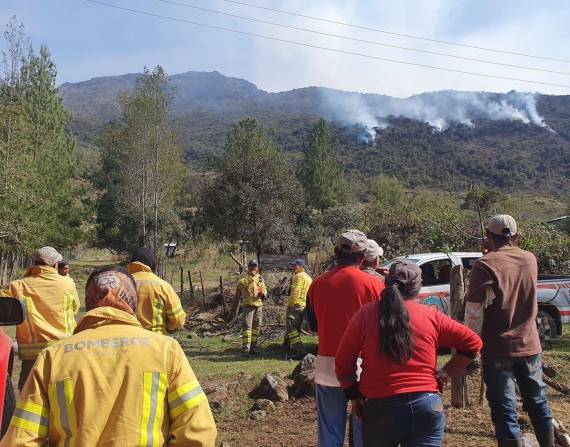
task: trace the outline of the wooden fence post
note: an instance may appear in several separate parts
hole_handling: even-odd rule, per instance
[[[199,274],[200,280],[202,293],[203,301],[204,305],[206,302],[206,298],[204,286],[203,275],[201,270],[200,269]]]
[[[462,322],[463,314],[464,293],[463,266],[461,265],[452,266],[451,272],[450,291],[450,297],[451,317],[457,321]],[[454,408],[463,408],[465,405],[465,396],[466,388],[465,383],[466,377],[451,378],[451,403]],[[456,350],[452,350],[452,354],[454,354]]]
[[[224,312],[228,311],[227,310],[227,308],[225,300],[223,284],[223,279],[221,275],[220,275],[219,279],[220,289],[220,294],[222,302],[222,304]]]
[[[187,271],[187,273],[189,281],[190,295],[192,301],[193,303],[194,297],[194,289],[192,279],[191,271]]]

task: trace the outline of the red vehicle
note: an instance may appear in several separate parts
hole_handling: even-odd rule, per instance
[[[0,401],[2,404],[0,407],[0,418],[1,422],[0,439],[6,431],[11,417],[15,409],[16,400],[11,378],[14,356],[12,341],[0,328]],[[25,313],[24,308],[20,300],[13,298],[0,298],[0,326],[6,326],[17,325],[21,323],[25,320]]]

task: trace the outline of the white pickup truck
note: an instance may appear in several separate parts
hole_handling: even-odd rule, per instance
[[[450,253],[437,253],[415,254],[403,257],[416,263],[422,270],[422,277],[423,285],[419,297],[420,302],[427,305],[434,306],[445,313],[449,312],[450,271],[453,266],[462,264],[466,270],[470,270],[473,264],[483,255],[479,252],[452,252]],[[570,323],[570,275],[539,275],[538,282],[538,316],[537,320],[539,331],[545,340],[562,334],[562,323]],[[387,268],[395,259],[384,264]]]

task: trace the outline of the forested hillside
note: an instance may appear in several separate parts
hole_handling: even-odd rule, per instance
[[[248,81],[226,77],[218,73],[190,72],[169,77],[174,94],[170,117],[181,135],[186,159],[201,163],[220,151],[233,124],[244,117],[255,117],[268,131],[271,138],[294,159],[298,158],[309,133],[320,116],[332,121],[341,151],[341,159],[348,172],[372,176],[382,173],[400,178],[412,187],[423,186],[432,188],[461,190],[471,183],[480,183],[509,190],[546,191],[558,194],[567,190],[570,173],[570,96],[541,96],[511,92],[507,94],[452,92],[427,93],[404,99],[375,95],[342,92],[316,87],[311,87],[278,93],[266,93]],[[94,142],[105,125],[119,118],[118,96],[133,89],[138,75],[128,74],[123,76],[105,77],[73,84],[63,84],[59,89],[65,105],[73,114],[72,129],[81,140]]]

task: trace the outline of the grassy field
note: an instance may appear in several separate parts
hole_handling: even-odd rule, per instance
[[[237,334],[229,338],[220,336],[202,338],[182,330],[175,334],[202,384],[206,387],[231,382],[237,382],[237,387],[231,400],[220,409],[214,411],[220,435],[218,440],[227,442],[232,446],[316,446],[316,411],[314,398],[297,399],[278,405],[266,420],[254,421],[249,418],[249,410],[253,402],[247,395],[265,373],[272,373],[286,380],[298,362],[288,358],[280,339],[267,340],[261,346],[260,355],[255,357],[243,356],[240,351],[240,340]],[[494,446],[493,429],[486,404],[463,409],[455,409],[450,406],[450,394],[447,390],[443,395],[446,406],[446,433],[443,445],[468,447],[483,446]],[[227,282],[235,278],[235,265],[231,259],[216,248],[182,259],[170,260],[166,271],[178,272],[181,264],[185,271],[204,272],[207,290],[212,291],[217,287],[220,274]],[[544,361],[556,367],[560,373],[557,379],[566,384],[570,384],[570,325],[565,326],[565,335],[559,340],[554,341],[550,349],[544,352]],[[72,275],[76,281],[82,302],[85,282],[89,272],[97,266],[119,261],[102,252],[89,252],[80,260],[72,263]],[[570,398],[549,389],[549,401],[555,417],[570,427]],[[471,401],[476,403],[479,387],[479,375],[468,379]],[[316,337],[303,337],[304,342],[310,351],[316,351]],[[7,328],[9,334],[14,335],[13,328]],[[18,364],[13,377],[18,378]],[[446,358],[442,357],[439,362],[444,362]]]

